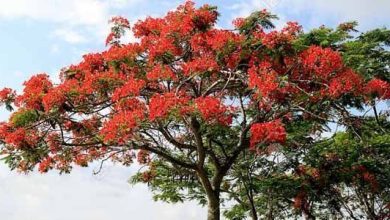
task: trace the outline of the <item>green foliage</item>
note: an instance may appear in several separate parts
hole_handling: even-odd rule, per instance
[[[302,50],[306,48],[310,45],[318,45],[324,47],[331,47],[341,52],[344,58],[344,62],[353,69],[362,74],[368,79],[375,77],[385,80],[390,81],[390,74],[389,70],[390,62],[390,52],[388,48],[390,45],[390,31],[385,28],[376,29],[363,33],[361,33],[356,36],[351,34],[351,30],[356,32],[355,28],[358,24],[355,22],[341,24],[337,29],[322,27],[314,29],[307,33],[302,34],[295,42],[295,46],[298,50]]]
[[[147,181],[150,190],[152,191],[154,200],[158,201],[162,201],[170,203],[174,203],[183,202],[186,200],[195,200],[199,202],[199,204],[205,205],[207,202],[205,195],[202,188],[201,188],[195,173],[192,171],[177,167],[172,167],[172,165],[160,160],[154,160],[152,166],[156,168],[151,171],[155,173],[155,177]],[[145,182],[143,175],[144,172],[142,168],[138,173],[133,176],[129,181],[132,185]]]
[[[238,28],[240,33],[242,33],[246,35],[248,35],[254,31],[258,26],[262,27],[266,29],[270,29],[275,28],[274,24],[273,24],[272,20],[278,19],[278,17],[266,11],[257,11],[252,13],[249,17],[245,18],[243,25]]]
[[[27,109],[25,110],[20,110],[12,116],[11,121],[15,127],[24,127],[39,120],[39,113],[35,110]]]

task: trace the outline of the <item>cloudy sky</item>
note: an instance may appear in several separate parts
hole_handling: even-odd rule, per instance
[[[23,81],[33,74],[46,72],[55,78],[61,68],[80,60],[83,53],[103,50],[105,37],[108,32],[107,20],[114,15],[123,15],[133,22],[148,16],[161,16],[182,2],[174,0],[0,0],[0,88],[7,86],[20,89]],[[144,220],[167,219],[171,220],[188,219],[205,219],[205,210],[193,203],[187,203],[176,206],[153,202],[151,195],[145,186],[130,186],[126,181],[135,171],[131,168],[107,165],[99,175],[92,175],[96,165],[89,168],[77,168],[69,175],[60,176],[55,172],[43,175],[35,173],[24,175],[9,171],[5,165],[0,163],[0,219],[9,220],[116,220],[135,219]],[[390,27],[390,0],[229,0],[197,1],[198,5],[206,3],[218,6],[222,15],[218,25],[222,27],[229,27],[232,19],[239,16],[244,16],[257,9],[266,8],[279,15],[278,27],[286,21],[298,21],[307,29],[323,25],[334,26],[343,21],[357,20],[360,24],[360,31],[376,27]],[[0,110],[0,120],[4,120],[9,116],[7,112]]]

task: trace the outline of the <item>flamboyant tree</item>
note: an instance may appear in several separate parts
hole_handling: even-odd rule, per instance
[[[374,167],[367,164],[334,163],[340,159],[335,152],[318,146],[361,146],[361,152],[372,144],[359,128],[372,120],[356,120],[351,109],[374,108],[376,100],[390,99],[389,76],[366,70],[358,64],[381,66],[385,62],[375,57],[350,56],[344,61],[337,43],[329,42],[305,35],[298,23],[290,22],[281,30],[273,30],[271,19],[276,17],[265,11],[256,12],[247,18],[236,18],[234,31],[215,28],[218,15],[216,8],[208,5],[197,8],[189,1],[161,18],[149,17],[134,24],[132,30],[138,42],[122,44],[119,39],[131,26],[126,19],[119,17],[112,18],[112,32],[105,41],[109,47],[106,51],[85,55],[80,63],[63,69],[60,74],[60,83],[54,84],[45,73],[37,74],[25,82],[21,95],[8,88],[0,90],[0,102],[13,112],[9,120],[0,125],[1,151],[5,161],[11,168],[26,172],[38,167],[40,173],[55,169],[70,173],[72,165],[87,166],[90,162],[111,160],[128,166],[136,160],[145,167],[132,180],[150,184],[158,199],[169,201],[195,199],[208,205],[208,220],[220,219],[221,200],[240,197],[239,185],[254,182],[252,176],[271,177],[278,180],[275,189],[261,183],[275,199],[284,197],[284,204],[292,207],[307,218],[314,218],[312,210],[321,192],[331,193],[331,176],[321,174],[329,169],[325,164],[338,164],[334,171],[348,173],[346,178],[336,183],[363,182],[364,190],[374,192],[381,189]],[[336,123],[346,127],[346,133],[337,135],[333,142],[327,142],[319,138],[329,123]],[[257,218],[257,207],[256,192],[249,188],[245,190],[253,218]],[[377,131],[386,134],[386,118],[376,115],[376,122],[381,125]],[[347,34],[355,25],[349,23],[339,27],[341,33]],[[245,165],[242,161],[252,157],[261,158],[259,163]],[[382,135],[382,144],[388,148],[389,139]],[[389,65],[384,65],[382,72],[388,73]],[[318,184],[326,190],[314,189]],[[267,215],[272,220],[274,212]]]
[[[228,187],[229,196],[235,200],[236,204],[225,211],[227,219],[243,219],[249,214],[254,219],[288,219],[295,218],[305,209],[307,215],[319,219],[390,219],[390,184],[390,154],[389,142],[390,126],[389,119],[390,113],[382,100],[388,98],[375,96],[371,96],[363,102],[357,102],[349,97],[343,100],[351,103],[352,99],[355,104],[348,104],[349,114],[341,117],[333,117],[333,124],[326,120],[306,120],[302,122],[296,121],[285,125],[287,130],[290,141],[295,139],[295,146],[298,142],[300,147],[287,147],[265,154],[244,154],[241,162],[234,165],[229,178],[236,178],[236,182]],[[390,31],[384,28],[376,29],[363,33],[358,33],[355,22],[341,24],[337,29],[322,27],[300,34],[292,45],[299,48],[311,45],[330,47],[341,54],[346,65],[357,71],[366,79],[376,77],[388,82],[390,78],[390,52],[388,47],[390,43]],[[319,124],[328,131],[327,135],[315,138],[309,135],[311,129]],[[313,105],[311,111],[322,112],[321,105],[317,106]]]

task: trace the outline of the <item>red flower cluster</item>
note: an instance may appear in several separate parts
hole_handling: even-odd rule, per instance
[[[12,101],[16,95],[15,91],[11,90],[13,89],[7,88],[3,88],[5,89],[0,90],[0,103],[4,103],[8,101]]]
[[[169,66],[165,65],[156,65],[151,71],[146,74],[147,79],[152,81],[165,80],[173,80],[177,79],[176,75],[173,72]]]
[[[46,141],[51,153],[55,154],[56,153],[60,150],[61,146],[61,143],[60,134],[59,134],[56,132],[52,132],[46,137]]]
[[[150,153],[149,151],[141,150],[139,150],[137,154],[137,160],[139,164],[147,164],[151,162]]]
[[[200,97],[195,100],[196,106],[197,108],[200,112],[203,119],[208,122],[215,122],[224,125],[230,125],[232,122],[232,116],[228,107],[224,105],[220,99],[213,97]]]
[[[46,74],[39,74],[32,77],[22,85],[26,86],[25,87],[23,91],[23,95],[17,96],[15,102],[18,107],[24,106],[24,107],[32,109],[42,110],[43,106],[42,105],[42,99],[43,97],[53,86],[52,82],[49,80],[49,76]]]
[[[76,94],[80,94],[81,90],[80,85],[77,80],[73,79],[70,79],[65,81],[61,84],[52,88],[44,95],[42,99],[42,103],[46,112],[49,112],[50,110],[58,108],[61,112],[63,110],[63,106],[66,101],[68,100],[68,96],[72,97],[71,96]]]
[[[6,123],[2,123],[0,126],[0,139],[5,141],[5,143],[6,143],[17,149],[23,147],[26,143],[26,130],[23,128],[18,128],[16,129]]]
[[[149,105],[149,118],[152,122],[153,121],[157,119],[163,119],[168,116],[171,110],[175,109],[179,107],[182,107],[188,104],[189,100],[187,97],[181,96],[176,96],[175,93],[169,92],[171,93],[166,93],[162,95],[158,94],[154,95],[151,99]]]
[[[144,172],[143,172],[141,177],[143,182],[149,182],[155,178],[156,176],[157,175],[155,170],[149,170]]]
[[[300,165],[296,170],[296,174],[299,176],[308,176],[316,180],[320,180],[318,179],[322,176],[320,174],[320,170],[316,168],[310,167],[304,165]]]
[[[276,121],[272,121],[263,123],[254,123],[250,129],[251,135],[250,142],[251,148],[254,148],[257,144],[280,143],[284,143],[286,140],[286,133],[285,129],[280,120],[274,120]]]
[[[243,18],[238,18],[234,19],[232,23],[235,28],[239,29],[243,27],[244,24],[245,26],[245,19]]]
[[[277,81],[277,74],[276,72],[272,70],[271,64],[267,62],[263,62],[258,66],[253,66],[248,70],[249,78],[249,85],[251,88],[255,88],[259,90],[259,95],[262,97],[269,97],[272,93],[278,89],[279,85]]]
[[[121,87],[117,88],[114,92],[112,96],[112,100],[115,101],[119,101],[120,99],[129,97],[133,96],[137,96],[139,95],[141,90],[145,85],[145,81],[136,79],[130,79]]]
[[[352,70],[350,69],[345,70],[347,71],[342,72],[336,77],[331,80],[329,86],[329,93],[331,97],[336,98],[340,97],[341,95],[346,94],[352,93],[356,95],[359,95],[362,90],[363,80],[363,78]]]
[[[359,178],[360,179],[364,181],[369,184],[373,191],[377,191],[379,186],[379,184],[377,180],[376,176],[369,171],[366,166],[362,165],[358,165],[360,166],[353,167],[357,172],[356,174]]]
[[[161,33],[162,29],[166,24],[165,20],[161,18],[156,18],[148,17],[142,21],[139,21],[134,25],[133,30],[134,36],[139,38],[143,37],[147,37],[151,35],[158,35]]]
[[[150,62],[152,62],[169,57],[174,56],[179,56],[182,52],[182,48],[176,45],[174,39],[170,38],[159,38],[159,40],[155,40],[155,39],[149,41],[145,40],[142,41],[143,45],[147,47],[149,47],[149,56]]]
[[[42,101],[45,111],[49,111],[57,107],[60,107],[66,100],[65,91],[61,91],[60,89],[52,89],[43,97]]]
[[[90,74],[86,75],[82,85],[81,86],[80,90],[82,93],[89,94],[104,94],[111,91],[113,87],[116,87],[122,85],[125,79],[125,76],[121,74],[117,73],[113,71],[106,71],[97,73],[93,74]]]
[[[119,26],[127,28],[130,28],[130,25],[129,21],[125,18],[120,16],[117,16],[113,17],[110,19],[110,23],[112,23]]]
[[[71,66],[70,69],[72,73],[73,74],[74,74],[73,78],[79,79],[83,79],[86,74],[104,71],[104,57],[99,53],[90,53],[83,56],[83,61],[76,66]]]
[[[298,34],[302,29],[302,27],[295,22],[288,22],[286,27],[285,27],[280,31],[272,31],[269,33],[260,32],[260,35],[262,42],[267,48],[272,49],[276,47],[286,45],[290,45],[292,41],[296,38]]]
[[[109,143],[113,142],[121,144],[125,143],[132,135],[133,131],[144,118],[144,114],[142,110],[135,110],[133,111],[127,111],[118,113],[114,115],[111,119],[104,123],[103,127],[99,133],[103,136],[105,142]]]
[[[229,31],[223,30],[214,30],[207,35],[205,40],[210,48],[216,51],[219,51],[224,49],[232,45],[240,45],[240,42],[242,42],[243,38],[239,35]]]
[[[141,47],[148,48],[149,52],[149,61],[154,62],[155,60],[166,59],[166,57],[175,56],[179,55],[183,52],[182,47],[183,43],[183,39],[190,38],[198,31],[207,31],[209,27],[215,23],[217,17],[217,13],[213,8],[206,5],[198,9],[194,8],[194,2],[188,1],[183,5],[178,7],[176,11],[170,11],[164,19],[148,18],[143,21],[140,21],[136,23],[133,29],[134,35],[139,38],[141,38]]]
[[[216,22],[218,15],[218,13],[217,12],[212,10],[212,9],[208,4],[204,5],[200,8],[199,9],[194,11],[194,14],[192,18],[192,21],[194,25],[194,27],[201,30],[206,28],[207,27],[211,25],[209,24],[213,24]]]
[[[376,78],[375,78],[371,80],[366,84],[365,89],[366,93],[375,95],[376,96],[381,99],[390,99],[390,83],[387,82]]]
[[[339,53],[329,48],[324,48],[317,46],[311,46],[310,48],[304,51],[301,55],[301,60],[303,67],[303,71],[307,74],[323,80],[327,80],[333,76],[343,68],[342,58]]]
[[[111,47],[106,51],[102,53],[102,58],[108,62],[111,61],[120,61],[125,59],[129,60],[133,60],[141,50],[139,44],[134,43],[136,44],[131,44],[123,45],[120,47]]]
[[[38,168],[39,172],[44,173],[48,172],[49,170],[50,169],[51,169],[54,162],[53,158],[52,158],[48,156],[49,157],[44,158],[39,164]]]
[[[89,160],[89,156],[86,154],[81,153],[77,153],[74,157],[74,163],[80,166],[85,167],[88,165]]]
[[[200,56],[202,57],[198,57],[191,61],[184,63],[183,67],[183,71],[186,76],[189,76],[196,73],[201,74],[207,72],[213,73],[219,70],[219,67],[216,61],[212,57],[206,56]]]

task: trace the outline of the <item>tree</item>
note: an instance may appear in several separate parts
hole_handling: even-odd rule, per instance
[[[288,219],[300,214],[296,212],[303,200],[310,204],[310,212],[313,217],[321,219],[389,219],[389,176],[390,165],[388,138],[389,112],[380,98],[371,97],[365,101],[367,105],[350,107],[350,116],[334,117],[335,123],[323,122],[323,127],[331,126],[327,136],[318,137],[313,140],[307,139],[307,135],[315,124],[307,120],[303,123],[290,123],[287,131],[290,139],[294,139],[296,144],[300,142],[301,147],[287,148],[274,152],[270,155],[248,154],[237,165],[232,167],[237,184],[231,186],[229,190],[230,196],[238,202],[224,213],[228,219],[242,219],[249,215],[254,219],[280,219]],[[356,22],[343,23],[336,29],[321,27],[299,35],[294,43],[294,47],[303,48],[312,45],[331,47],[342,55],[346,65],[356,70],[367,79],[374,77],[388,79],[389,75],[389,64],[390,60],[388,47],[390,38],[390,31],[383,29],[377,29],[356,35]],[[309,196],[303,197],[300,191],[303,187]],[[337,123],[338,129],[333,128]]]
[[[308,175],[315,179],[319,164],[308,150],[311,146],[319,146],[324,143],[313,137],[324,132],[327,125],[337,119],[348,128],[348,135],[358,144],[366,146],[361,134],[356,131],[351,109],[369,106],[376,100],[386,100],[390,98],[390,85],[388,78],[358,69],[352,65],[368,61],[362,58],[343,61],[342,55],[331,45],[319,45],[304,36],[298,23],[290,22],[281,31],[276,31],[271,21],[275,16],[266,11],[255,12],[247,18],[239,18],[234,21],[235,30],[215,29],[218,14],[216,7],[205,5],[197,9],[192,2],[188,1],[162,18],[147,18],[137,23],[131,28],[138,43],[121,44],[120,38],[131,25],[126,19],[119,17],[112,18],[112,32],[105,41],[110,46],[106,51],[84,55],[82,63],[64,68],[60,74],[61,82],[55,85],[46,74],[37,74],[25,82],[23,92],[18,94],[8,87],[0,92],[0,100],[10,110],[16,108],[9,120],[0,125],[0,138],[5,162],[13,169],[28,172],[37,166],[41,173],[55,168],[63,172],[70,172],[73,165],[86,166],[91,162],[111,160],[128,166],[136,160],[147,167],[133,178],[134,182],[147,182],[155,192],[157,199],[174,202],[186,199],[195,199],[208,206],[208,220],[220,220],[220,205],[226,198],[222,195],[235,196],[238,178],[251,181],[251,175],[267,170],[274,172],[272,166],[285,166],[269,185],[279,183],[290,187],[294,190],[272,190],[272,194],[286,200],[288,205],[309,219],[314,217],[312,199],[316,194],[309,190],[311,186],[305,179]],[[256,155],[266,162],[240,167],[240,160]],[[363,181],[373,183],[375,178],[369,166],[364,166]],[[281,151],[282,162],[269,163],[268,156]],[[375,65],[382,65],[381,61],[372,56]],[[236,170],[248,169],[246,177]],[[304,157],[309,157],[304,167],[300,165]],[[296,44],[300,39],[310,43]],[[388,73],[388,66],[384,65],[383,72]],[[381,140],[387,147],[388,139]],[[253,204],[256,195],[250,195]],[[356,172],[357,168],[346,173]]]

